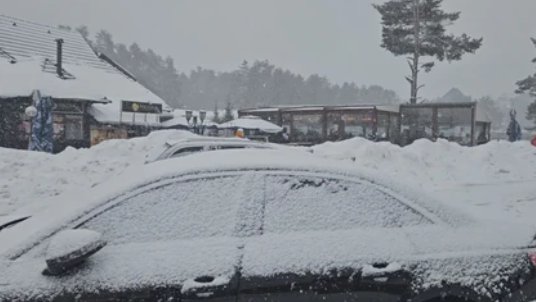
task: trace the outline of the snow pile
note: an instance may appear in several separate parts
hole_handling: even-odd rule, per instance
[[[487,144],[475,147],[466,147],[443,140],[436,142],[425,140],[419,140],[406,147],[401,147],[388,143],[376,143],[360,138],[334,143],[327,143],[313,147],[314,153],[323,157],[354,160],[357,165],[382,171],[393,176],[406,178],[410,176],[412,181],[435,185],[458,184],[473,184],[511,182],[518,182],[536,179],[536,149],[526,142],[511,143],[504,141],[494,141]]]
[[[436,142],[425,140],[419,140],[408,146],[402,147],[388,143],[376,143],[360,138],[340,142],[323,144],[312,147],[314,154],[323,157],[351,161],[359,167],[374,170],[383,175],[392,177],[403,183],[428,193],[450,205],[456,206],[483,217],[499,218],[536,225],[533,215],[536,211],[536,149],[526,141],[511,143],[504,141],[493,141],[487,144],[475,147],[465,147],[443,140]]]
[[[31,209],[24,209],[31,214],[34,210],[45,209],[47,199],[56,198],[67,192],[74,192],[91,187],[116,177],[129,167],[144,164],[147,154],[155,152],[157,148],[163,148],[166,141],[194,136],[190,132],[170,130],[153,132],[148,137],[125,140],[113,140],[105,141],[89,149],[77,149],[69,148],[57,155],[9,149],[0,148],[0,207],[0,216],[7,215],[27,205],[31,205]]]

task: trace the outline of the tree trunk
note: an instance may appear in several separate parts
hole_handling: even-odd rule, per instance
[[[413,65],[411,79],[412,79],[411,84],[411,90],[410,103],[412,104],[416,104],[417,102],[418,88],[418,75],[419,71],[418,67],[419,61],[419,56],[417,52],[414,53],[413,61]]]
[[[420,0],[414,0],[414,25],[415,47],[413,56],[412,69],[412,74],[410,103],[415,104],[417,103],[418,87],[419,59],[420,57],[420,46],[421,42],[420,37]]]

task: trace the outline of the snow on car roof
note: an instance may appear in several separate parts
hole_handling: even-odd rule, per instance
[[[282,131],[282,127],[259,118],[257,117],[245,116],[234,120],[224,123],[218,125],[218,129],[234,129],[238,128],[247,129],[257,129],[265,132],[272,133],[276,133]]]

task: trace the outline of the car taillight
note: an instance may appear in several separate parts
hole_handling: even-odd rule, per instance
[[[529,259],[533,266],[536,268],[536,251],[534,252],[529,253]]]

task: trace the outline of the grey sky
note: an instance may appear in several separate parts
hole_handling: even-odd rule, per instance
[[[47,24],[87,25],[93,34],[100,29],[106,29],[113,34],[114,40],[129,44],[137,41],[142,48],[152,48],[161,55],[169,55],[175,59],[177,70],[184,72],[200,66],[222,71],[236,68],[244,60],[267,59],[276,65],[307,75],[317,73],[326,76],[334,82],[353,81],[361,85],[378,84],[396,91],[404,98],[408,97],[409,88],[403,77],[409,70],[403,57],[395,57],[380,47],[380,17],[370,4],[384,2],[380,0],[151,0],[0,0],[0,13]],[[529,40],[529,36],[536,36],[536,0],[445,0],[445,9],[462,11],[461,20],[450,28],[453,32],[466,32],[471,35],[484,37],[484,46],[474,55],[469,55],[461,62],[438,64],[432,72],[421,78],[426,85],[422,92],[423,97],[432,98],[443,94],[453,86],[473,96],[512,94],[516,81],[532,73],[535,68],[529,63],[536,53]]]

